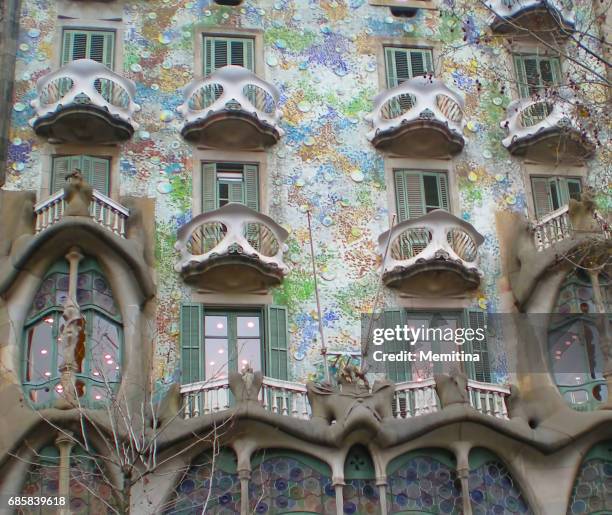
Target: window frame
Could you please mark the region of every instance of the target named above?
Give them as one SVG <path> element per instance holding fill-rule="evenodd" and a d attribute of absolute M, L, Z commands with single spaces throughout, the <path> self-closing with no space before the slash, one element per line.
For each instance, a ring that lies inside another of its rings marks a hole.
<path fill-rule="evenodd" d="M 220 160 L 200 160 L 200 182 L 199 203 L 202 213 L 209 212 L 223 207 L 219 203 L 219 187 L 224 181 L 220 182 L 218 176 L 219 170 L 217 169 L 218 165 L 238 165 L 242 166 L 242 192 L 243 204 L 252 208 L 249 204 L 253 203 L 257 204 L 257 212 L 262 212 L 262 191 L 261 164 L 258 162 L 232 160 L 234 161 Z M 215 209 L 205 209 L 206 200 L 205 199 L 206 175 L 205 166 L 215 164 L 215 188 L 214 195 Z M 257 187 L 255 189 L 256 199 L 249 199 L 245 166 L 251 166 L 256 168 Z M 228 191 L 228 198 L 231 199 L 231 195 Z M 230 184 L 231 180 L 226 182 Z"/>
<path fill-rule="evenodd" d="M 525 59 L 532 59 L 536 60 L 538 68 L 539 82 L 542 83 L 542 77 L 540 63 L 546 60 L 551 61 L 555 60 L 557 64 L 556 69 L 558 73 L 555 83 L 549 86 L 543 85 L 538 85 L 538 94 L 542 94 L 545 89 L 549 87 L 557 87 L 562 84 L 564 75 L 561 57 L 558 55 L 539 54 L 536 50 L 532 51 L 524 50 L 516 51 L 511 54 L 511 62 L 514 80 L 515 80 L 515 90 L 517 95 L 517 99 L 529 99 L 535 93 L 524 94 L 526 89 L 530 88 L 527 77 L 527 73 L 525 65 Z M 553 74 L 555 73 L 555 67 L 551 65 L 551 69 Z M 523 73 L 525 77 L 524 83 L 522 80 Z"/>
<path fill-rule="evenodd" d="M 412 173 L 420 175 L 420 184 L 423 214 L 418 216 L 423 216 L 429 213 L 426 209 L 433 206 L 427 206 L 424 177 L 429 177 L 433 176 L 437 178 L 437 193 L 441 205 L 443 204 L 442 199 L 443 199 L 441 183 L 438 177 L 444 176 L 446 180 L 446 201 L 448 205 L 447 212 L 452 213 L 452 203 L 450 189 L 449 173 L 445 170 L 433 170 L 424 168 L 420 169 L 408 168 L 402 168 L 392 167 L 392 183 L 394 203 L 396 218 L 396 223 L 400 223 L 404 221 L 412 220 L 418 218 L 409 216 L 403 220 L 400 218 L 399 194 L 398 196 L 396 177 L 398 173 Z M 406 211 L 409 211 L 409 206 L 406 202 Z M 442 206 L 434 209 L 444 209 Z"/>
<path fill-rule="evenodd" d="M 113 185 L 112 176 L 114 161 L 112 156 L 108 155 L 76 154 L 67 153 L 65 154 L 61 153 L 59 154 L 53 154 L 50 156 L 51 162 L 49 178 L 49 194 L 52 195 L 56 192 L 61 190 L 63 188 L 59 188 L 54 191 L 54 185 L 56 170 L 56 160 L 64 158 L 79 158 L 81 161 L 80 169 L 83 170 L 82 161 L 84 157 L 96 160 L 105 160 L 107 163 L 107 186 L 106 191 L 99 191 L 105 195 L 111 197 L 112 189 Z M 92 188 L 95 188 L 95 185 L 88 181 Z M 66 171 L 70 174 L 70 169 Z"/>
<path fill-rule="evenodd" d="M 88 34 L 88 37 L 97 33 L 100 34 L 112 34 L 112 48 L 110 58 L 110 66 L 104 63 L 111 70 L 119 69 L 116 57 L 120 55 L 117 48 L 119 39 L 117 30 L 113 28 L 105 27 L 76 26 L 64 25 L 61 29 L 59 60 L 60 67 L 65 65 L 73 60 L 64 61 L 64 52 L 65 40 L 67 33 L 73 32 L 76 33 L 84 33 Z"/>
<path fill-rule="evenodd" d="M 195 25 L 193 33 L 194 57 L 194 69 L 197 76 L 204 77 L 204 37 L 241 38 L 250 38 L 254 40 L 253 47 L 254 68 L 253 73 L 265 81 L 266 69 L 264 55 L 264 38 L 262 29 L 249 29 L 233 27 L 229 31 L 227 26 L 211 26 L 204 23 L 200 23 Z"/>
<path fill-rule="evenodd" d="M 428 52 L 430 57 L 431 71 L 427 73 L 430 73 L 435 76 L 434 48 L 430 46 L 399 44 L 383 43 L 383 53 L 384 75 L 385 78 L 384 83 L 387 90 L 398 86 L 400 83 L 393 85 L 389 84 L 389 78 L 390 76 L 389 69 L 388 50 L 401 50 L 408 53 L 413 51 Z M 403 81 L 408 80 L 416 76 L 412 72 L 412 64 L 410 58 L 407 61 L 410 72 L 410 77 L 407 79 L 403 79 Z M 397 66 L 394 72 L 394 74 L 397 83 Z M 417 77 L 423 75 L 417 75 Z"/>

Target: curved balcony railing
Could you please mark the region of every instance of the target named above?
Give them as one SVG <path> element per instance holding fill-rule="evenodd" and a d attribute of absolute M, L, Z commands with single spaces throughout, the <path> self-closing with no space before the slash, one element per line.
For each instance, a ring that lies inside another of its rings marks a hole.
<path fill-rule="evenodd" d="M 489 24 L 494 30 L 502 27 L 506 27 L 508 21 L 513 22 L 520 26 L 523 26 L 518 20 L 524 16 L 535 15 L 548 14 L 552 19 L 553 24 L 559 27 L 566 28 L 572 28 L 575 24 L 575 16 L 573 8 L 573 2 L 570 0 L 487 0 L 486 5 L 493 12 Z"/>
<path fill-rule="evenodd" d="M 607 398 L 608 394 L 606 381 L 603 379 L 597 379 L 592 381 L 576 385 L 558 385 L 560 391 L 569 405 L 576 411 L 592 411 L 597 410 L 600 406 Z"/>
<path fill-rule="evenodd" d="M 74 105 L 93 105 L 106 111 L 111 115 L 131 125 L 135 130 L 138 126 L 133 119 L 134 113 L 140 110 L 140 106 L 134 102 L 136 91 L 136 86 L 134 82 L 117 74 L 99 62 L 88 59 L 81 59 L 68 63 L 59 69 L 40 78 L 36 83 L 37 97 L 30 103 L 37 113 L 30 121 L 30 125 L 35 125 L 38 120 L 64 108 Z"/>
<path fill-rule="evenodd" d="M 311 418 L 311 409 L 304 384 L 264 377 L 261 391 L 259 393 L 259 401 L 265 410 L 284 416 L 307 420 Z M 181 390 L 185 418 L 192 418 L 229 409 L 233 404 L 233 399 L 230 393 L 227 377 L 184 385 Z M 393 401 L 393 416 L 398 419 L 407 419 L 436 412 L 440 410 L 434 378 L 421 381 L 410 381 L 395 384 L 395 391 Z M 470 379 L 467 386 L 470 405 L 480 413 L 498 418 L 508 419 L 506 400 L 510 394 L 510 389 L 503 385 L 483 383 Z"/>
<path fill-rule="evenodd" d="M 129 214 L 129 210 L 120 204 L 98 191 L 94 189 L 89 212 L 93 221 L 120 237 L 126 238 L 126 225 Z M 35 230 L 36 234 L 61 221 L 64 217 L 65 204 L 64 197 L 64 190 L 60 190 L 34 206 L 35 218 Z"/>
<path fill-rule="evenodd" d="M 574 236 L 574 231 L 572 227 L 569 211 L 569 206 L 567 205 L 553 211 L 542 217 L 531 226 L 534 236 L 534 243 L 538 251 L 543 251 L 562 241 Z M 595 223 L 601 230 L 601 237 L 608 239 L 612 238 L 611 232 L 605 219 L 598 212 L 593 212 L 593 216 Z"/>
<path fill-rule="evenodd" d="M 221 114 L 245 114 L 252 117 L 259 122 L 272 128 L 278 140 L 285 132 L 278 126 L 282 114 L 279 105 L 280 93 L 274 86 L 264 81 L 252 72 L 240 66 L 229 65 L 218 69 L 208 77 L 195 79 L 183 89 L 184 102 L 177 109 L 185 121 L 183 136 L 188 127 Z"/>
<path fill-rule="evenodd" d="M 578 114 L 580 103 L 571 93 L 562 92 L 557 95 L 544 96 L 540 98 L 535 97 L 516 100 L 510 103 L 507 109 L 507 118 L 501 122 L 501 127 L 505 129 L 507 135 L 502 141 L 503 145 L 511 152 L 520 147 L 528 145 L 530 141 L 536 141 L 543 135 L 554 133 L 574 133 L 580 142 L 581 151 L 586 157 L 592 150 L 593 144 L 581 123 Z"/>
<path fill-rule="evenodd" d="M 484 238 L 468 223 L 443 210 L 435 210 L 418 218 L 402 222 L 380 236 L 378 241 L 380 254 L 384 256 L 388 243 L 389 247 L 383 267 L 383 273 L 388 272 L 397 267 L 407 268 L 416 263 L 434 259 L 443 259 L 455 261 L 467 269 L 478 269 L 476 264 L 478 247 L 484 242 Z"/>
<path fill-rule="evenodd" d="M 179 229 L 178 239 L 174 247 L 180 252 L 180 259 L 175 268 L 177 272 L 183 272 L 191 267 L 225 256 L 240 255 L 257 260 L 262 264 L 273 268 L 283 275 L 289 271 L 283 260 L 284 243 L 288 235 L 287 231 L 269 217 L 238 203 L 230 203 L 217 210 L 201 214 Z"/>
<path fill-rule="evenodd" d="M 459 93 L 448 88 L 443 82 L 438 79 L 423 76 L 407 80 L 395 87 L 382 92 L 374 100 L 374 109 L 365 119 L 372 123 L 373 129 L 368 134 L 368 139 L 376 145 L 376 139 L 382 134 L 415 123 L 430 122 L 443 126 L 456 138 L 461 139 L 461 149 L 463 145 L 463 138 L 462 134 L 464 118 L 463 114 L 464 106 L 464 99 Z"/>

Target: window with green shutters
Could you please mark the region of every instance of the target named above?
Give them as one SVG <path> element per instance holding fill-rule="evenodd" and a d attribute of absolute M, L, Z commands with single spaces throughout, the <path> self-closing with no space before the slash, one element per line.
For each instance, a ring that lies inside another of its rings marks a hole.
<path fill-rule="evenodd" d="M 580 200 L 582 188 L 580 179 L 555 176 L 547 177 L 531 177 L 531 181 L 536 217 L 539 218 L 568 204 L 570 199 Z"/>
<path fill-rule="evenodd" d="M 387 80 L 387 87 L 392 88 L 411 78 L 428 74 L 433 72 L 433 59 L 431 49 L 391 47 L 385 47 L 385 60 Z"/>
<path fill-rule="evenodd" d="M 50 194 L 54 193 L 59 190 L 63 189 L 66 183 L 66 176 L 71 173 L 76 169 L 80 169 L 85 180 L 95 189 L 106 195 L 109 195 L 110 183 L 110 159 L 106 158 L 82 155 L 73 155 L 71 156 L 55 156 L 52 160 L 52 168 Z"/>
<path fill-rule="evenodd" d="M 395 331 L 396 327 L 412 327 L 416 330 L 421 327 L 425 329 L 430 328 L 450 329 L 455 330 L 461 328 L 484 329 L 485 338 L 481 340 L 475 339 L 462 345 L 457 345 L 452 341 L 436 341 L 424 339 L 413 344 L 403 341 L 385 341 L 383 352 L 388 353 L 398 353 L 405 350 L 415 352 L 431 350 L 435 353 L 444 352 L 450 352 L 455 350 L 479 354 L 480 362 L 465 362 L 465 372 L 470 378 L 484 382 L 490 382 L 491 378 L 486 332 L 486 312 L 474 310 L 444 312 L 440 311 L 408 311 L 400 309 L 390 309 L 383 312 L 384 321 L 383 325 L 385 329 L 391 329 Z M 418 362 L 386 361 L 385 365 L 387 377 L 395 382 L 427 379 L 438 373 L 447 372 L 443 367 L 448 364 L 440 362 Z"/>
<path fill-rule="evenodd" d="M 186 304 L 181 307 L 181 335 L 182 383 L 187 384 L 205 380 L 214 380 L 226 378 L 229 372 L 242 370 L 249 365 L 254 370 L 262 370 L 266 376 L 287 380 L 287 360 L 288 344 L 286 311 L 284 307 L 270 306 L 264 310 L 258 309 L 233 310 L 209 308 L 196 304 Z"/>
<path fill-rule="evenodd" d="M 398 222 L 419 217 L 436 209 L 450 210 L 447 173 L 437 172 L 406 170 L 394 170 L 394 179 Z"/>
<path fill-rule="evenodd" d="M 254 40 L 251 38 L 208 36 L 204 35 L 204 41 L 203 64 L 204 76 L 209 75 L 219 68 L 229 65 L 235 65 L 244 67 L 251 71 L 254 71 Z"/>
<path fill-rule="evenodd" d="M 516 55 L 514 59 L 519 93 L 521 98 L 528 98 L 533 95 L 539 95 L 543 96 L 547 93 L 547 88 L 561 84 L 561 73 L 560 62 L 557 57 L 544 57 L 536 55 Z M 551 106 L 545 102 L 540 102 L 528 107 L 522 114 L 523 123 L 527 126 L 531 126 L 538 123 L 549 115 L 551 111 Z"/>
<path fill-rule="evenodd" d="M 207 212 L 217 209 L 231 202 L 241 203 L 254 210 L 259 212 L 259 189 L 258 166 L 253 164 L 233 163 L 202 163 L 202 211 Z"/>

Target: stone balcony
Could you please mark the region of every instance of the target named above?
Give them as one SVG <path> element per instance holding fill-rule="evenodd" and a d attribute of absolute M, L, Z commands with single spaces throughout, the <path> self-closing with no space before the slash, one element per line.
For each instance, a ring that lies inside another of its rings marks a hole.
<path fill-rule="evenodd" d="M 263 149 L 277 143 L 284 133 L 279 124 L 281 113 L 279 106 L 279 92 L 274 86 L 262 80 L 246 68 L 230 65 L 219 69 L 206 78 L 196 79 L 184 88 L 183 94 L 186 101 L 176 109 L 185 119 L 181 134 L 187 141 L 212 148 L 251 150 Z"/>
<path fill-rule="evenodd" d="M 262 376 L 261 388 L 258 393 L 258 402 L 264 410 L 283 416 L 306 420 L 310 420 L 313 416 L 308 385 L 280 380 Z M 227 410 L 234 406 L 235 402 L 230 392 L 230 383 L 227 378 L 218 378 L 212 380 L 183 385 L 181 389 L 183 412 L 184 418 L 191 418 Z M 437 392 L 435 379 L 431 378 L 423 381 L 402 382 L 393 385 L 394 392 L 390 412 L 395 419 L 409 419 L 437 412 L 442 408 Z M 510 394 L 510 389 L 506 385 L 489 384 L 467 379 L 467 397 L 469 405 L 479 413 L 501 419 L 508 419 L 506 400 Z"/>
<path fill-rule="evenodd" d="M 524 30 L 529 30 L 540 33 L 553 32 L 559 35 L 573 31 L 575 24 L 575 17 L 572 1 L 560 0 L 489 0 L 485 3 L 492 13 L 489 23 L 491 30 L 498 33 L 512 33 Z"/>
<path fill-rule="evenodd" d="M 175 265 L 175 270 L 180 273 L 186 283 L 206 291 L 244 292 L 261 292 L 281 283 L 289 268 L 283 262 L 284 243 L 288 235 L 287 231 L 269 217 L 238 203 L 230 203 L 219 209 L 199 215 L 179 229 L 177 242 L 175 247 L 180 254 L 179 262 Z"/>
<path fill-rule="evenodd" d="M 35 116 L 29 121 L 36 134 L 46 138 L 53 143 L 113 144 L 128 140 L 138 126 L 133 119 L 134 113 L 140 110 L 139 105 L 134 102 L 136 87 L 134 82 L 119 75 L 100 63 L 86 58 L 68 63 L 58 70 L 41 77 L 37 83 L 37 97 L 30 103 L 35 110 Z"/>
<path fill-rule="evenodd" d="M 95 189 L 92 192 L 92 198 L 89 207 L 89 214 L 92 220 L 97 224 L 121 238 L 126 238 L 126 226 L 129 215 L 129 210 L 125 207 Z M 35 234 L 38 234 L 62 220 L 66 209 L 65 194 L 64 189 L 59 191 L 34 205 L 35 221 Z"/>
<path fill-rule="evenodd" d="M 501 126 L 506 130 L 507 136 L 501 141 L 512 155 L 528 157 L 537 161 L 553 161 L 580 162 L 592 156 L 595 146 L 579 117 L 580 103 L 572 94 L 563 93 L 541 98 L 532 98 L 516 100 L 509 104 L 507 111 L 507 118 L 501 122 Z"/>
<path fill-rule="evenodd" d="M 460 94 L 450 89 L 440 80 L 427 77 L 416 77 L 402 83 L 398 86 L 381 92 L 374 100 L 374 110 L 366 118 L 374 127 L 368 134 L 368 138 L 376 148 L 399 156 L 412 157 L 429 157 L 436 158 L 453 156 L 460 152 L 464 147 L 463 128 L 463 110 L 464 102 Z"/>
<path fill-rule="evenodd" d="M 383 258 L 383 282 L 388 287 L 409 295 L 434 296 L 457 295 L 477 288 L 480 283 L 481 274 L 477 266 L 478 247 L 484 242 L 484 238 L 468 223 L 443 210 L 435 210 L 425 215 L 396 225 L 391 230 L 381 234 L 378 240 L 379 253 Z"/>

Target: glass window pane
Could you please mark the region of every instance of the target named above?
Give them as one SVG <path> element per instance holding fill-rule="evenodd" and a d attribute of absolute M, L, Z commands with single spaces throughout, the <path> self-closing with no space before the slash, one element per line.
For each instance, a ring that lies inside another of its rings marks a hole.
<path fill-rule="evenodd" d="M 227 336 L 227 317 L 222 315 L 210 315 L 205 317 L 205 336 L 218 336 L 222 337 Z"/>
<path fill-rule="evenodd" d="M 237 316 L 237 337 L 259 337 L 260 334 L 259 317 L 255 316 Z"/>
<path fill-rule="evenodd" d="M 423 178 L 425 197 L 426 206 L 429 208 L 437 208 L 441 207 L 440 202 L 438 190 L 438 182 L 437 177 L 429 175 L 425 175 Z"/>
<path fill-rule="evenodd" d="M 100 381 L 117 382 L 120 376 L 121 342 L 118 327 L 113 323 L 102 317 L 95 315 L 94 314 L 90 340 L 90 349 L 91 361 L 90 368 L 93 379 Z"/>
<path fill-rule="evenodd" d="M 239 371 L 243 371 L 249 365 L 254 371 L 261 370 L 261 358 L 260 354 L 261 344 L 259 339 L 238 339 L 237 342 L 238 368 Z"/>
<path fill-rule="evenodd" d="M 207 338 L 205 341 L 205 379 L 210 380 L 221 379 L 227 377 L 228 371 L 228 340 L 220 338 L 216 339 Z"/>
<path fill-rule="evenodd" d="M 53 317 L 49 317 L 48 321 L 42 320 L 28 330 L 27 334 L 28 350 L 28 360 L 26 374 L 26 381 L 31 382 L 43 382 L 58 375 L 57 368 L 53 362 L 53 352 L 55 344 L 52 333 L 53 323 Z"/>

